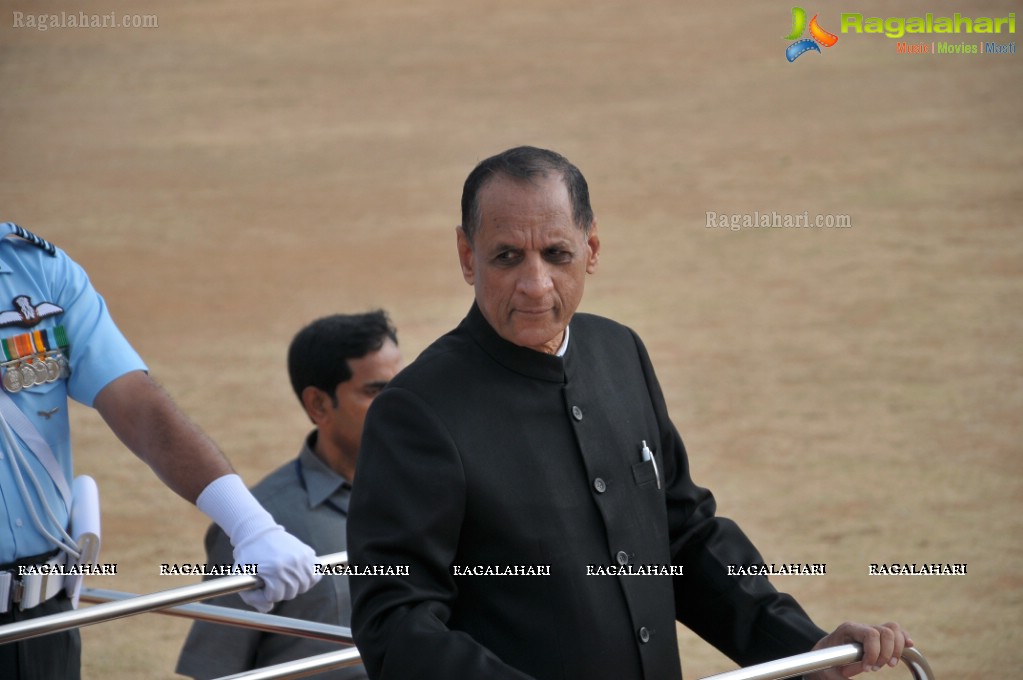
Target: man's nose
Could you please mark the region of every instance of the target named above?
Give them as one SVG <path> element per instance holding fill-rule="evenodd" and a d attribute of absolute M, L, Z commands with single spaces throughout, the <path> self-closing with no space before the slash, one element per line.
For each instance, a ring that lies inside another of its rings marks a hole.
<path fill-rule="evenodd" d="M 521 292 L 530 297 L 537 298 L 544 296 L 553 288 L 552 281 L 548 267 L 541 257 L 535 255 L 527 258 L 520 271 L 520 276 L 518 280 L 518 286 Z"/>

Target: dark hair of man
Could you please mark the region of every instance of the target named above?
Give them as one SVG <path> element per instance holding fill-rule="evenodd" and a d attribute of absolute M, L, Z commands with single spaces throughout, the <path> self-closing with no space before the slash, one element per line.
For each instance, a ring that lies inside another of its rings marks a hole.
<path fill-rule="evenodd" d="M 587 182 L 578 168 L 563 156 L 553 151 L 521 145 L 481 161 L 468 176 L 464 184 L 461 202 L 461 223 L 470 246 L 482 218 L 478 197 L 483 186 L 494 177 L 503 176 L 522 182 L 534 182 L 539 178 L 547 178 L 553 173 L 559 174 L 565 182 L 571 202 L 574 223 L 588 235 L 593 223 L 593 214 L 590 202 Z"/>
<path fill-rule="evenodd" d="M 376 310 L 371 312 L 347 315 L 337 314 L 317 319 L 298 332 L 290 343 L 287 359 L 289 376 L 293 389 L 300 401 L 303 390 L 310 385 L 328 393 L 336 407 L 336 386 L 352 378 L 352 373 L 347 360 L 362 358 L 372 352 L 379 350 L 388 338 L 397 344 L 397 334 L 384 310 Z"/>

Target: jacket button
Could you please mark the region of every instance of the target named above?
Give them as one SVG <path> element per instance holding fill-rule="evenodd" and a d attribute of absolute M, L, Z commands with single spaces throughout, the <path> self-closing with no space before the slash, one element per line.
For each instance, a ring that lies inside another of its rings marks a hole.
<path fill-rule="evenodd" d="M 624 551 L 619 551 L 616 556 L 616 561 L 617 559 L 618 564 L 624 566 L 628 564 L 629 560 L 629 555 Z"/>
<path fill-rule="evenodd" d="M 645 644 L 649 642 L 651 637 L 650 631 L 645 626 L 638 629 L 638 636 L 641 643 Z"/>
<path fill-rule="evenodd" d="M 581 409 L 577 406 L 572 406 L 572 414 L 575 420 L 580 421 L 583 419 L 583 413 Z"/>
<path fill-rule="evenodd" d="M 603 479 L 598 477 L 593 480 L 593 486 L 597 493 L 602 494 L 606 491 L 606 484 Z"/>

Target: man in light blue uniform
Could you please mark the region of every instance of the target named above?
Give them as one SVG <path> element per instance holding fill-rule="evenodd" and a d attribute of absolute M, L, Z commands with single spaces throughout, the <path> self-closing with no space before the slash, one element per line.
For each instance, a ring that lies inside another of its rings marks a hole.
<path fill-rule="evenodd" d="M 55 455 L 65 479 L 72 479 L 72 458 L 67 403 L 68 397 L 92 407 L 98 391 L 115 379 L 132 371 L 146 371 L 146 365 L 113 324 L 102 298 L 94 292 L 84 270 L 67 257 L 10 236 L 0 240 L 0 335 L 4 361 L 0 370 L 8 396 L 33 423 Z M 0 521 L 0 565 L 22 558 L 52 552 L 55 546 L 35 527 L 27 501 L 37 510 L 44 504 L 53 510 L 64 527 L 69 515 L 58 490 L 40 460 L 34 455 L 23 456 L 37 479 L 44 482 L 42 504 L 32 483 L 27 485 L 30 499 L 22 498 L 8 454 L 0 468 Z M 40 379 L 31 368 L 40 354 L 29 334 L 44 333 L 62 374 L 55 380 Z M 69 346 L 61 348 L 56 336 L 66 334 Z M 24 350 L 31 343 L 31 351 Z"/>
<path fill-rule="evenodd" d="M 72 605 L 57 579 L 49 580 L 48 588 L 19 573 L 19 566 L 73 564 L 78 547 L 68 534 L 72 462 L 67 397 L 97 409 L 116 435 L 174 491 L 200 508 L 231 537 L 236 563 L 256 564 L 265 587 L 242 594 L 249 605 L 266 612 L 276 602 L 302 593 L 317 582 L 312 549 L 283 530 L 253 497 L 214 443 L 175 406 L 166 393 L 149 377 L 144 363 L 116 327 L 101 296 L 95 291 L 83 269 L 53 245 L 12 223 L 0 223 L 0 436 L 0 625 L 70 609 Z M 80 641 L 77 630 L 0 645 L 0 674 L 5 678 L 78 678 L 80 673 Z"/>

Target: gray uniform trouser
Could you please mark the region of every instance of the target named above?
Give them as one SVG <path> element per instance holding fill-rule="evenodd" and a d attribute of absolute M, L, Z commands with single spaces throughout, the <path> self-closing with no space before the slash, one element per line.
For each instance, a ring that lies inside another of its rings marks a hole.
<path fill-rule="evenodd" d="M 81 641 L 79 629 L 55 633 L 6 644 L 0 644 L 0 678 L 7 680 L 80 680 L 81 650 Z M 70 601 L 63 592 L 27 611 L 21 611 L 15 605 L 10 612 L 0 614 L 0 625 L 27 620 L 72 609 Z"/>

